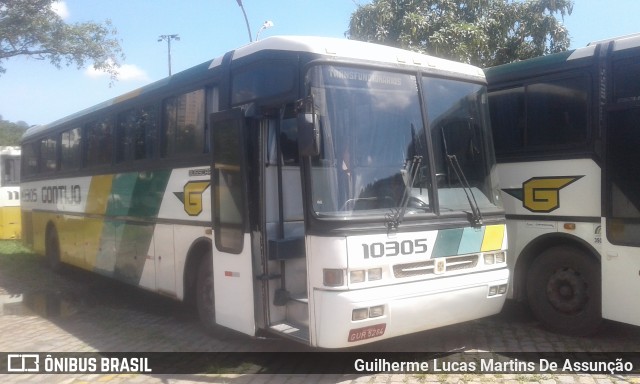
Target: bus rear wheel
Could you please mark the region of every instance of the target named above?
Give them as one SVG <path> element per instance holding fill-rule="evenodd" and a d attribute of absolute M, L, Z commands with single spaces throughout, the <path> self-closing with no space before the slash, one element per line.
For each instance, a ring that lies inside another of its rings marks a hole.
<path fill-rule="evenodd" d="M 214 289 L 214 285 L 212 259 L 212 254 L 208 251 L 200 261 L 196 279 L 196 304 L 200 321 L 207 332 L 211 333 L 215 331 L 215 312 Z"/>
<path fill-rule="evenodd" d="M 527 295 L 529 306 L 537 319 L 547 328 L 553 331 L 569 335 L 584 336 L 594 333 L 601 322 L 601 288 L 600 265 L 597 260 L 579 249 L 568 246 L 556 246 L 543 251 L 532 263 L 527 278 Z"/>

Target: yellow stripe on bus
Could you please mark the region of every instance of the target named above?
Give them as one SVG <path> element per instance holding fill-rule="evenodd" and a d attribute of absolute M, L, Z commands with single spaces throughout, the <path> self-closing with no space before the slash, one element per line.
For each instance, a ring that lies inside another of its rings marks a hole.
<path fill-rule="evenodd" d="M 97 214 L 102 215 L 106 213 L 107 206 L 111 192 L 112 187 L 113 175 L 101 175 L 97 176 L 93 176 L 91 182 L 87 198 L 85 213 L 89 214 Z"/>
<path fill-rule="evenodd" d="M 102 247 L 107 245 L 103 243 L 105 239 L 103 239 L 104 219 L 98 218 L 88 218 L 84 220 L 84 226 L 83 231 L 85 252 L 84 253 L 84 261 L 86 268 L 91 269 L 95 268 L 99 251 Z M 90 214 L 105 215 L 112 189 L 113 175 L 100 175 L 98 176 L 93 176 L 91 182 L 87 198 L 85 213 Z"/>
<path fill-rule="evenodd" d="M 505 224 L 499 225 L 492 225 L 486 226 L 484 237 L 481 248 L 481 252 L 498 250 L 502 249 L 503 242 L 505 230 Z"/>

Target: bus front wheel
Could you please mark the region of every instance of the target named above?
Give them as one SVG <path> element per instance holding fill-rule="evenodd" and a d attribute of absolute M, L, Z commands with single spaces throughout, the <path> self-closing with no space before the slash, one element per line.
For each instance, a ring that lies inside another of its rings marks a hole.
<path fill-rule="evenodd" d="M 197 272 L 196 295 L 196 303 L 199 317 L 202 324 L 206 331 L 210 333 L 215 330 L 215 315 L 214 292 L 213 267 L 212 264 L 212 254 L 208 251 L 199 263 L 199 268 Z"/>
<path fill-rule="evenodd" d="M 532 263 L 527 278 L 527 295 L 529 306 L 537 319 L 548 329 L 565 334 L 582 336 L 594 333 L 597 329 L 601 321 L 601 288 L 600 265 L 597 260 L 579 249 L 568 246 L 556 246 L 543 251 Z"/>

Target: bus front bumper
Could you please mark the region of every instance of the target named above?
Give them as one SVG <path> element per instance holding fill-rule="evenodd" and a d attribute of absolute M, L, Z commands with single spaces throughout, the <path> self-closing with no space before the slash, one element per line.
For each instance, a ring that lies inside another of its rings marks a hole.
<path fill-rule="evenodd" d="M 315 289 L 314 294 L 314 304 L 317 322 L 312 326 L 316 331 L 311 344 L 325 348 L 340 348 L 353 346 L 436 328 L 489 316 L 500 312 L 506 299 L 506 293 L 494 293 L 496 287 L 507 287 L 510 272 L 506 268 L 484 272 L 384 286 L 345 291 L 332 291 Z M 354 309 L 366 314 L 366 309 L 372 309 L 369 313 L 375 316 L 353 321 Z"/>

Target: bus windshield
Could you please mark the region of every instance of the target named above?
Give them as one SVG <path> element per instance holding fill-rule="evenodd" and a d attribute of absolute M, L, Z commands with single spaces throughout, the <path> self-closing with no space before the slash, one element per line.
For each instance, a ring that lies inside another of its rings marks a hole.
<path fill-rule="evenodd" d="M 394 216 L 396 220 L 426 213 L 496 209 L 497 184 L 491 174 L 494 164 L 486 111 L 486 88 L 481 85 L 452 80 L 423 77 L 422 84 L 425 94 L 421 98 L 417 75 L 411 74 L 340 66 L 325 65 L 312 68 L 309 74 L 315 112 L 318 117 L 321 134 L 320 154 L 311 160 L 311 175 L 312 205 L 316 215 L 333 217 Z M 430 130 L 425 130 L 421 100 L 425 100 Z M 433 157 L 429 152 L 428 147 L 433 146 Z M 435 169 L 435 183 L 431 174 Z M 439 203 L 435 208 L 436 195 Z"/>

